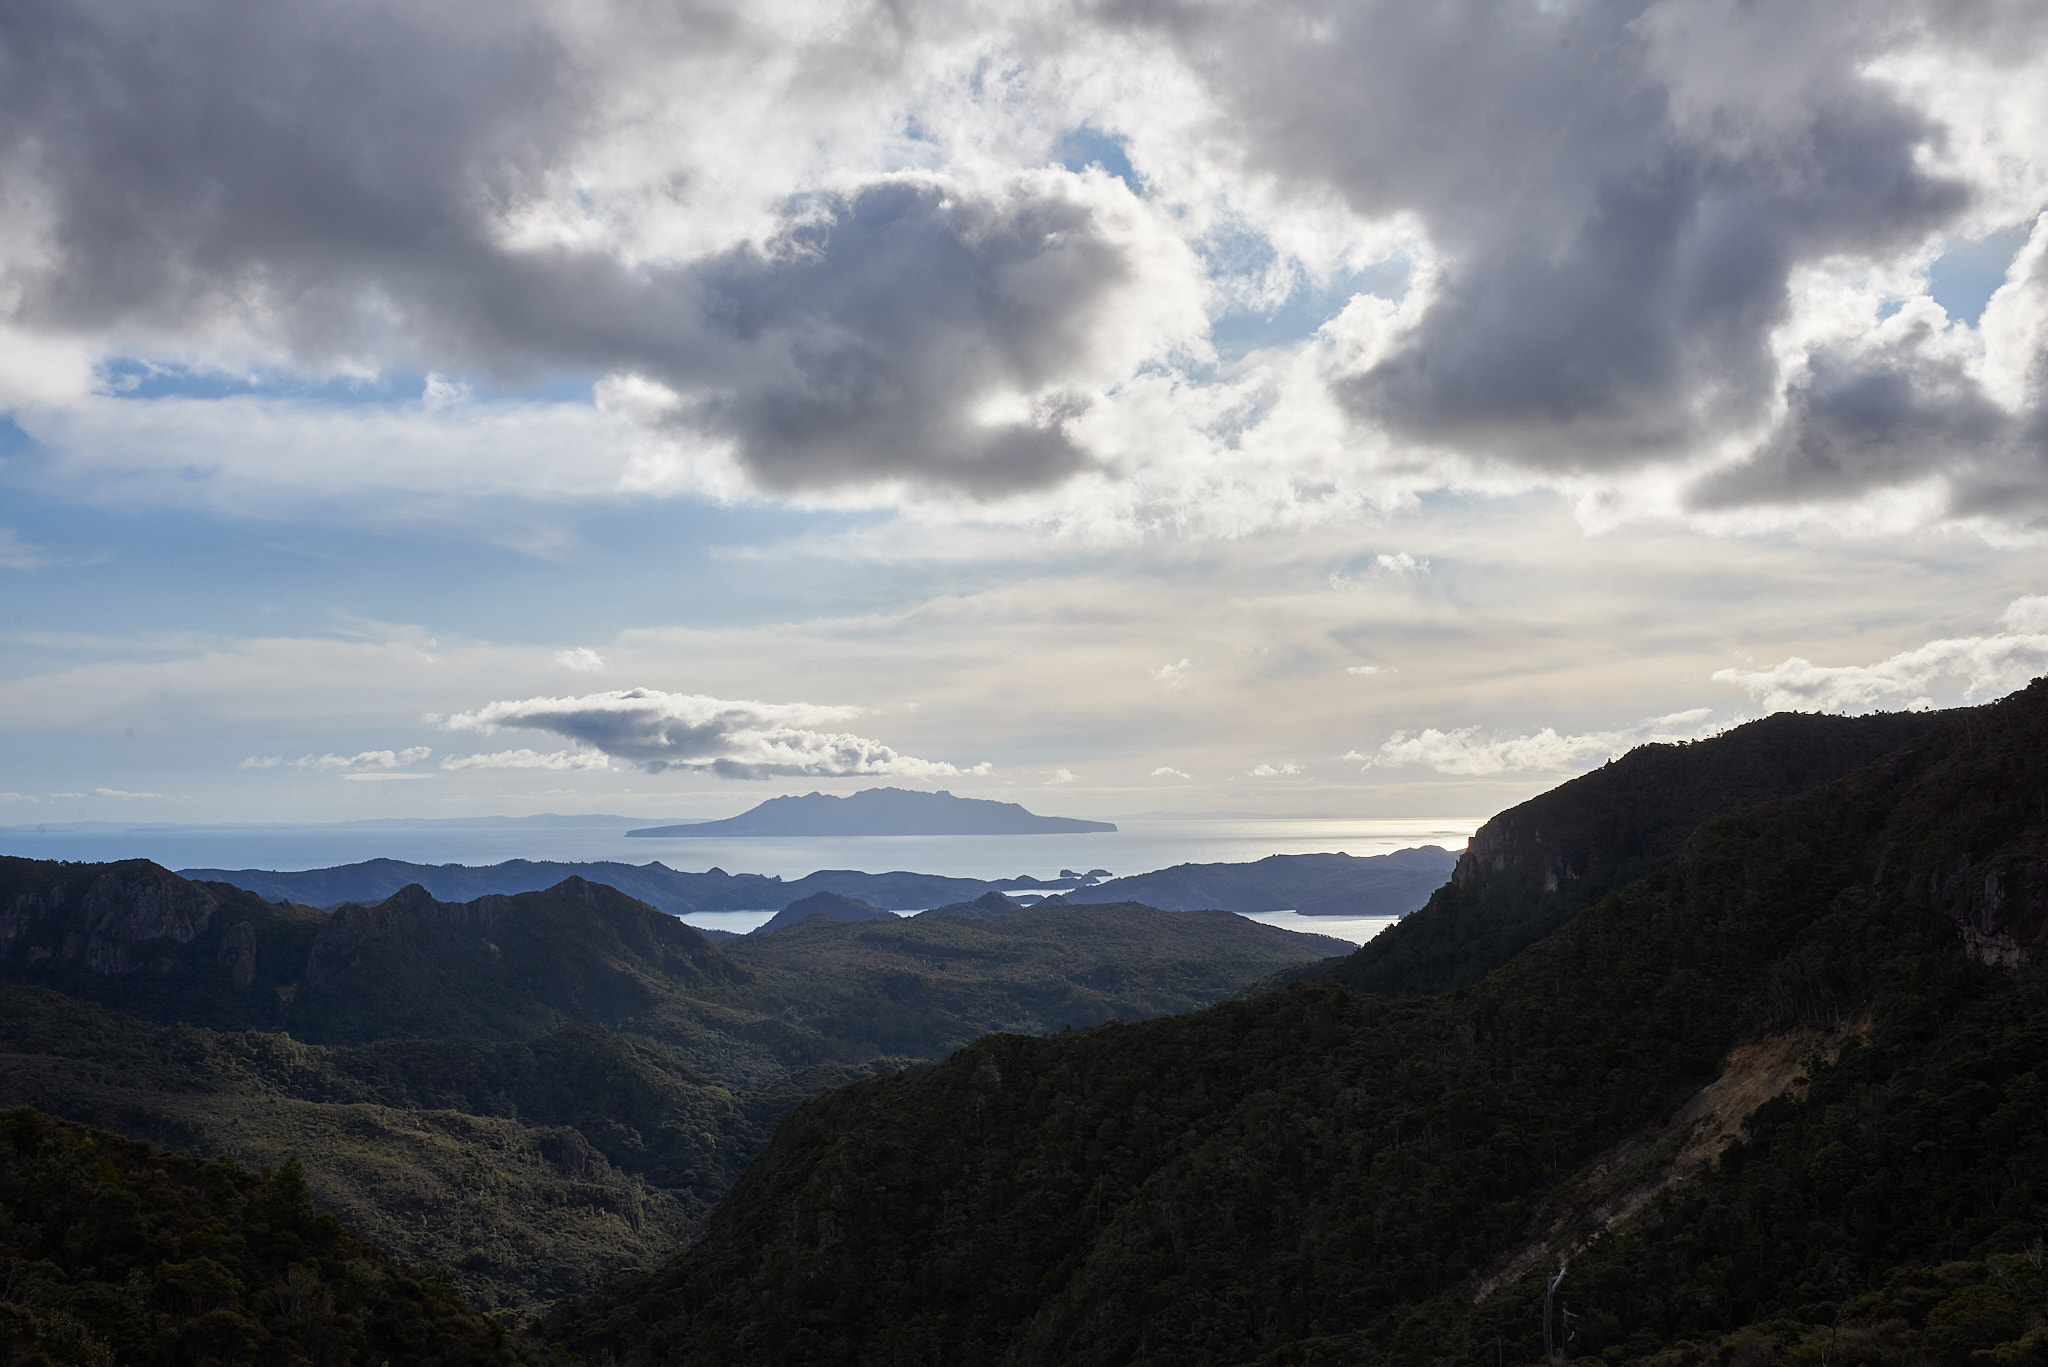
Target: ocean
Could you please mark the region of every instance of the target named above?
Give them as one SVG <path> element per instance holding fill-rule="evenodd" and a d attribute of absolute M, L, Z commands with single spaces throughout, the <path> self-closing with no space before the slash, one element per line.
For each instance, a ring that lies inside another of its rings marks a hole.
<path fill-rule="evenodd" d="M 1119 877 L 1186 863 L 1248 862 L 1271 855 L 1339 852 L 1362 856 L 1431 844 L 1459 850 L 1484 818 L 1228 819 L 1209 818 L 1120 820 L 1116 832 L 1015 836 L 652 839 L 624 837 L 627 828 L 662 823 L 656 818 L 574 816 L 321 824 L 143 825 L 76 823 L 0 827 L 0 853 L 36 858 L 91 861 L 145 857 L 170 868 L 304 870 L 385 857 L 418 863 L 480 865 L 512 860 L 659 862 L 677 870 L 747 872 L 796 878 L 820 869 L 899 870 L 984 879 L 1106 870 Z M 1300 917 L 1276 911 L 1254 919 L 1361 942 L 1390 922 L 1383 918 Z M 693 914 L 692 923 L 744 932 L 767 918 L 766 911 Z"/>

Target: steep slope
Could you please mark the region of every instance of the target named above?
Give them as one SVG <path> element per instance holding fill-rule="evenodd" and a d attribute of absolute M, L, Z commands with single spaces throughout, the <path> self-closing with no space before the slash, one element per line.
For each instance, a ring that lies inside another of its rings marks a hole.
<path fill-rule="evenodd" d="M 406 1269 L 314 1208 L 295 1163 L 251 1174 L 230 1162 L 159 1153 L 119 1137 L 54 1120 L 30 1110 L 12 1110 L 0 1118 L 0 1252 L 0 1350 L 10 1362 L 101 1367 L 239 1361 L 318 1364 L 401 1362 L 427 1367 L 535 1363 L 551 1359 L 465 1306 L 447 1285 Z"/>
<path fill-rule="evenodd" d="M 393 1037 L 495 1040 L 530 1038 L 575 1020 L 617 1026 L 681 1002 L 722 999 L 745 986 L 746 975 L 695 929 L 609 887 L 573 878 L 545 891 L 445 904 L 412 887 L 372 906 L 346 905 L 336 910 L 311 943 L 302 985 L 286 1018 L 294 1033 L 325 1044 Z"/>
<path fill-rule="evenodd" d="M 225 1028 L 276 1028 L 283 1020 L 285 1004 L 326 917 L 308 908 L 273 904 L 236 887 L 188 881 L 142 859 L 108 864 L 72 864 L 0 856 L 0 981 L 30 981 L 157 1019 L 179 1019 Z"/>
<path fill-rule="evenodd" d="M 1581 912 L 1500 969 L 1451 996 L 1390 998 L 1307 985 L 1181 1017 L 1040 1039 L 990 1037 L 926 1073 L 863 1082 L 800 1107 L 719 1210 L 704 1241 L 662 1271 L 561 1311 L 552 1330 L 628 1361 L 1129 1363 L 1526 1360 L 1541 1351 L 1542 1277 L 1569 1256 L 1575 1353 L 1643 1361 L 1689 1337 L 1759 1362 L 1825 1324 L 1962 1363 L 1978 1348 L 2026 1362 L 2024 1287 L 1985 1291 L 2043 1231 L 2048 1164 L 2034 1076 L 2047 1023 L 2041 928 L 2048 919 L 2048 683 L 1997 705 L 1926 721 L 1908 746 L 1831 784 L 1696 825 L 1677 857 Z M 1748 1141 L 1644 1203 L 1616 1183 L 1656 1192 L 1703 1132 L 1671 1122 L 1713 1089 L 1765 1044 L 1805 1052 L 1804 1083 L 1747 1117 Z M 1666 755 L 1675 787 L 1732 791 L 1708 743 L 1701 775 Z M 1622 844 L 1579 874 L 1616 877 L 1648 823 L 1619 816 Z M 1738 755 L 1735 773 L 1768 776 L 1762 760 Z M 1997 1299 L 2005 1309 L 1969 1322 L 1967 1307 Z"/>
<path fill-rule="evenodd" d="M 1944 724 L 1938 713 L 1880 714 L 1855 718 L 1784 713 L 1742 726 L 1704 742 L 1642 746 L 1607 765 L 1494 817 L 1476 832 L 1448 881 L 1415 913 L 1364 945 L 1334 972 L 1335 979 L 1360 990 L 1400 994 L 1444 991 L 1475 981 L 1582 910 L 1677 856 L 1690 834 L 1709 816 L 1804 792 L 1859 768 Z"/>
<path fill-rule="evenodd" d="M 314 1198 L 353 1229 L 398 1254 L 447 1267 L 466 1296 L 484 1305 L 534 1308 L 656 1258 L 696 1233 L 713 1203 L 765 1141 L 779 1115 L 810 1091 L 865 1075 L 867 1069 L 836 1068 L 742 1096 L 691 1073 L 670 1050 L 582 1024 L 527 1042 L 481 1045 L 415 1039 L 327 1049 L 277 1034 L 152 1025 L 38 988 L 0 987 L 0 1106 L 29 1106 L 157 1144 L 234 1158 L 252 1168 L 300 1158 Z"/>

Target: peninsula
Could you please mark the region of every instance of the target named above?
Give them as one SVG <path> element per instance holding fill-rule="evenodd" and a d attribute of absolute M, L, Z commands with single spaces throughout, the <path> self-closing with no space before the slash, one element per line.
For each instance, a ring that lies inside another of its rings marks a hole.
<path fill-rule="evenodd" d="M 741 837 L 829 837 L 1061 834 L 1116 831 L 1114 823 L 1037 815 L 1014 803 L 956 797 L 947 791 L 929 792 L 878 787 L 842 797 L 818 793 L 772 798 L 735 817 L 717 821 L 627 830 L 629 837 L 676 838 Z"/>

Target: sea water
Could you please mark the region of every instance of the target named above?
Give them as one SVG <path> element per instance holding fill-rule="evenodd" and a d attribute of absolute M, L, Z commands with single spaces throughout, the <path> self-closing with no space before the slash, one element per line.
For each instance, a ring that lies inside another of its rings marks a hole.
<path fill-rule="evenodd" d="M 1299 932 L 1326 936 L 1361 944 L 1400 919 L 1396 917 L 1305 916 L 1293 911 L 1284 910 L 1256 913 L 1241 913 L 1246 919 Z M 699 928 L 724 930 L 737 935 L 750 933 L 777 913 L 770 910 L 691 912 L 682 914 L 680 920 Z M 896 914 L 912 915 L 917 913 L 906 910 Z"/>
<path fill-rule="evenodd" d="M 383 857 L 425 864 L 485 865 L 511 860 L 658 862 L 681 871 L 723 870 L 796 878 L 817 870 L 904 871 L 983 879 L 1030 875 L 1043 879 L 1103 869 L 1119 877 L 1187 863 L 1248 862 L 1276 854 L 1343 853 L 1366 857 L 1426 844 L 1459 851 L 1482 818 L 1140 819 L 1120 821 L 1115 832 L 1010 836 L 628 838 L 624 830 L 652 822 L 638 817 L 609 821 L 586 817 L 228 826 L 68 823 L 0 828 L 0 853 L 36 858 L 95 861 L 145 857 L 170 868 L 305 870 Z M 1389 922 L 1382 918 L 1301 917 L 1276 911 L 1253 919 L 1361 942 Z M 773 913 L 766 911 L 692 914 L 695 923 L 744 933 Z"/>

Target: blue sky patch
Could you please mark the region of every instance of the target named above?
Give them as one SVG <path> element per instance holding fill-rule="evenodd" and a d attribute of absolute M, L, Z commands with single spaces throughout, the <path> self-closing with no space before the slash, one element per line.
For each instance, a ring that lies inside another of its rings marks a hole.
<path fill-rule="evenodd" d="M 1099 166 L 1108 174 L 1122 180 L 1134 195 L 1143 196 L 1146 188 L 1129 160 L 1126 141 L 1088 125 L 1083 125 L 1067 132 L 1055 150 L 1061 165 L 1078 174 L 1090 166 Z"/>
<path fill-rule="evenodd" d="M 1946 311 L 1952 320 L 1976 327 L 1992 295 L 2003 285 L 2012 262 L 2028 238 L 2028 225 L 2017 225 L 1976 239 L 1955 241 L 1928 269 L 1929 295 Z"/>

